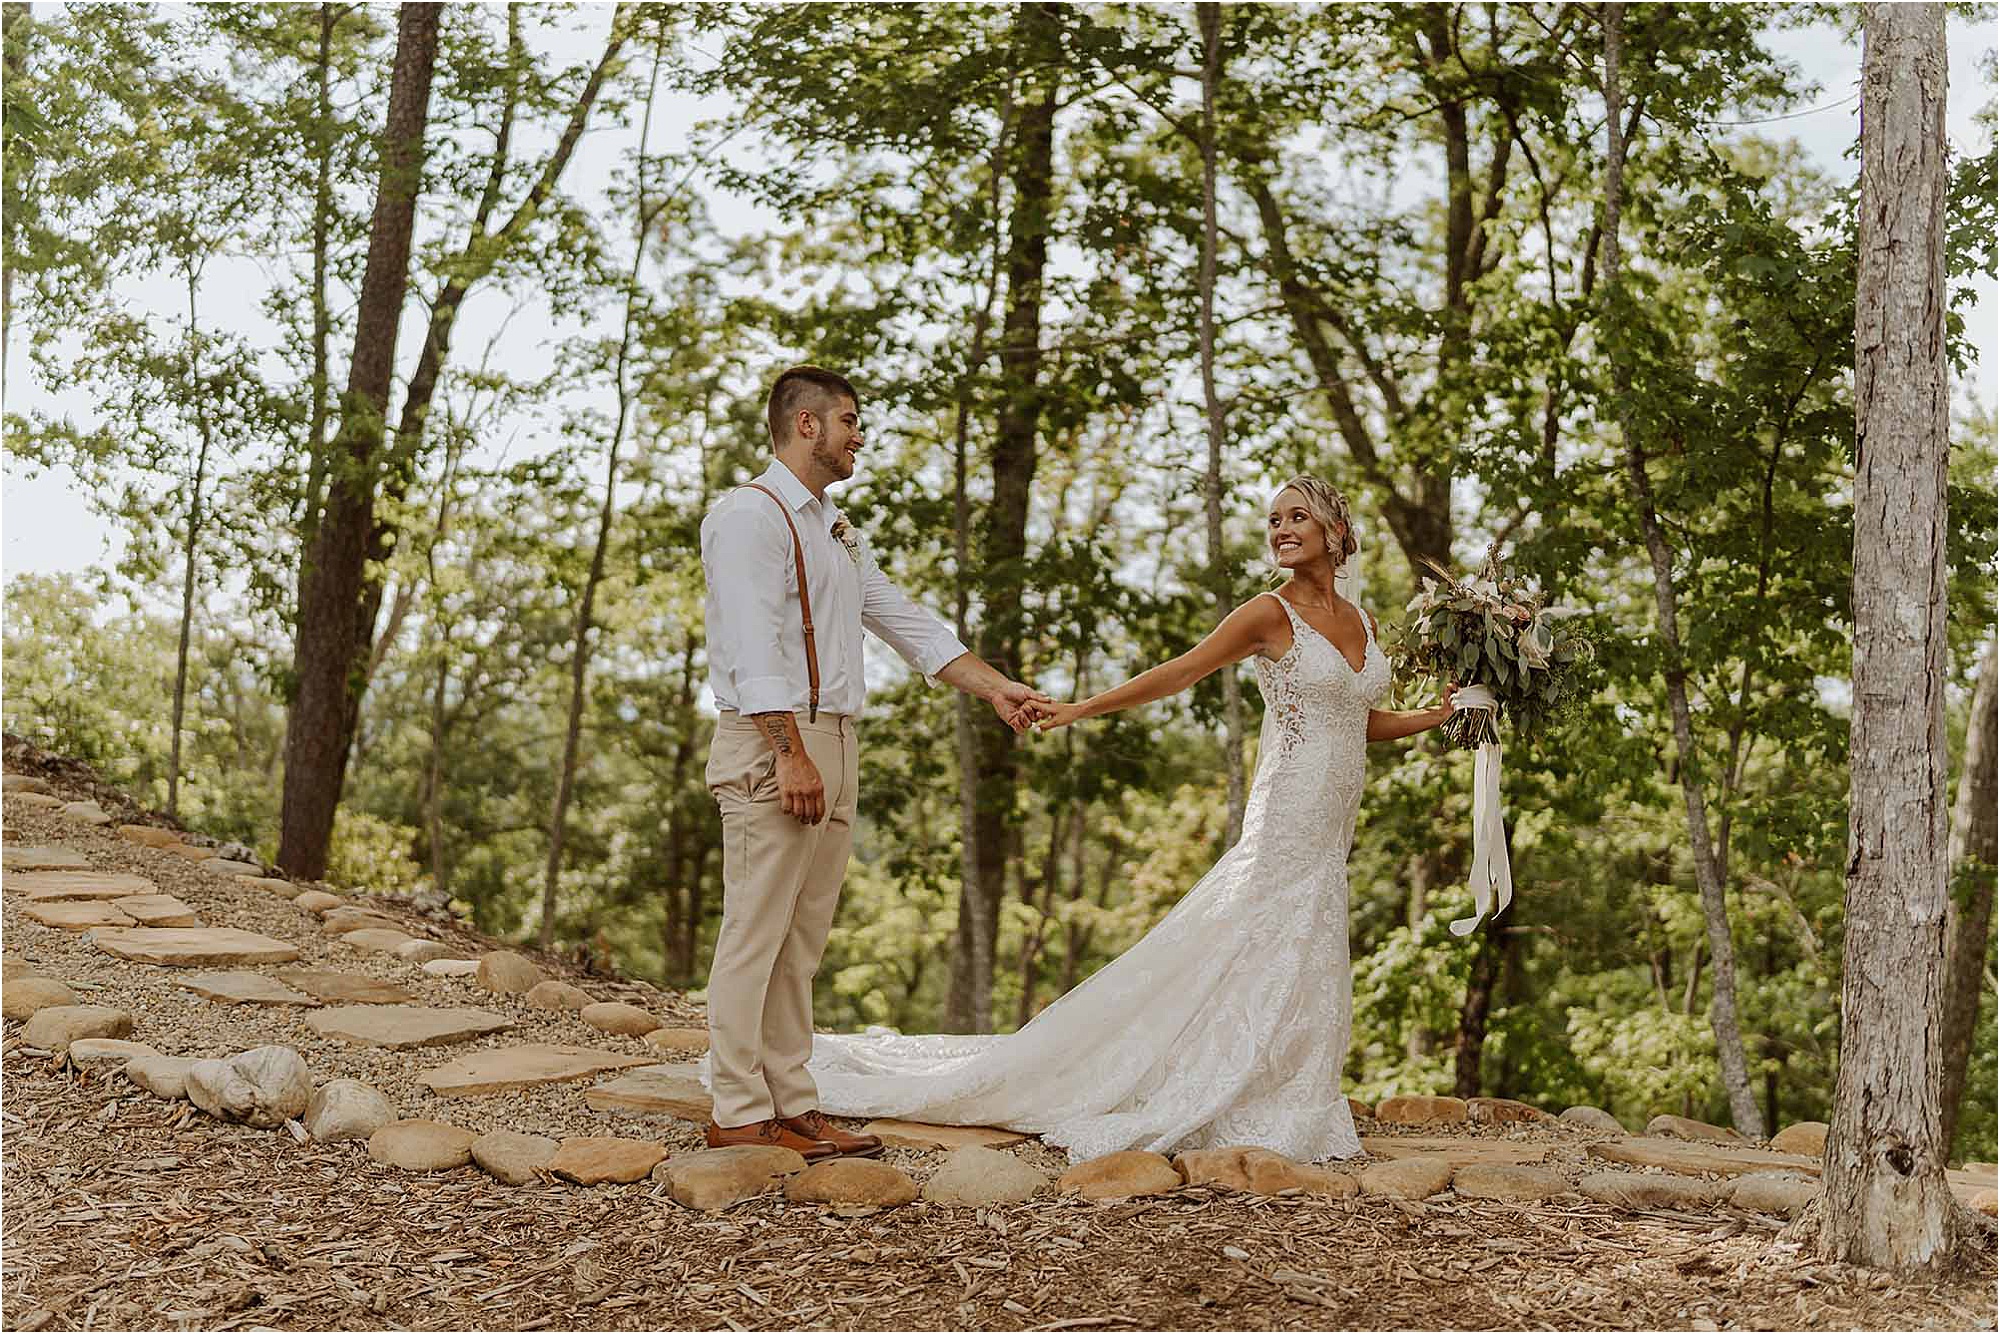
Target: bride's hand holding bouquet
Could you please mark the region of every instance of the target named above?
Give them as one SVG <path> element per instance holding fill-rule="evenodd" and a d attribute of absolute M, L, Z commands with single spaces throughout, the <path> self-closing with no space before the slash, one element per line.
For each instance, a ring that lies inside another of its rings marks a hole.
<path fill-rule="evenodd" d="M 1458 685 L 1453 715 L 1440 729 L 1458 749 L 1498 743 L 1498 721 L 1503 714 L 1517 733 L 1532 738 L 1575 696 L 1581 683 L 1577 669 L 1590 659 L 1591 643 L 1561 625 L 1569 611 L 1548 606 L 1542 593 L 1505 570 L 1491 551 L 1482 573 L 1464 580 L 1425 560 L 1439 578 L 1426 577 L 1406 609 L 1413 615 L 1405 628 L 1397 657 L 1398 677 Z"/>

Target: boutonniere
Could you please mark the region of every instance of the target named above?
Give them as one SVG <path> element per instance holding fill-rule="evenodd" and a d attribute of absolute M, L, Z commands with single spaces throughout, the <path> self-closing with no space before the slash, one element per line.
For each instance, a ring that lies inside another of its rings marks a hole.
<path fill-rule="evenodd" d="M 843 516 L 835 518 L 830 529 L 831 536 L 841 543 L 846 550 L 851 560 L 858 564 L 861 557 L 858 537 Z"/>

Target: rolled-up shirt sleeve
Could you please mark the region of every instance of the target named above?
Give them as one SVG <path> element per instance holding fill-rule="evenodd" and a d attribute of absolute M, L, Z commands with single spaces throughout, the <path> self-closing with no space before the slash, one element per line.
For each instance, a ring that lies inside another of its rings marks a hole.
<path fill-rule="evenodd" d="M 865 537 L 860 541 L 862 614 L 864 628 L 889 645 L 913 668 L 927 677 L 934 677 L 937 671 L 968 651 L 946 624 L 895 586 L 881 570 Z"/>
<path fill-rule="evenodd" d="M 719 507 L 704 520 L 701 531 L 702 559 L 716 594 L 711 625 L 706 627 L 712 651 L 729 665 L 739 713 L 794 712 L 793 694 L 782 649 L 785 596 L 793 565 L 788 560 L 791 538 L 783 517 L 768 502 L 757 509 L 734 505 Z"/>

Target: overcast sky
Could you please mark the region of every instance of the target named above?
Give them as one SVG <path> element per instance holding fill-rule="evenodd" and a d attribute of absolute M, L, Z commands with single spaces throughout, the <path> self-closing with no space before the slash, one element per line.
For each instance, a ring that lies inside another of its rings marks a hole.
<path fill-rule="evenodd" d="M 93 511 L 76 478 L 63 468 L 25 478 L 9 457 L 0 480 L 0 569 L 8 577 L 25 572 L 77 571 L 113 560 L 122 537 Z M 1830 27 L 1774 35 L 1774 49 L 1794 62 L 1821 90 L 1798 115 L 1745 129 L 1768 138 L 1793 138 L 1828 175 L 1849 180 L 1858 164 L 1847 156 L 1859 133 L 1858 96 L 1859 48 Z M 1948 133 L 1957 151 L 1976 151 L 1981 145 L 1973 116 L 1992 96 L 1981 67 L 1996 45 L 1993 25 L 1952 21 Z M 1996 306 L 1992 282 L 1984 281 L 1971 324 L 1980 362 L 1955 388 L 1954 401 L 1973 399 L 1990 409 L 1995 402 Z M 593 194 L 588 182 L 608 175 L 636 137 L 636 113 L 632 128 L 608 127 L 586 137 L 565 183 L 576 193 Z M 18 346 L 8 348 L 5 404 L 9 411 L 55 410 L 86 420 L 91 407 L 84 395 L 50 394 L 14 371 Z M 609 5 L 578 7 L 576 30 L 558 43 L 566 60 L 587 60 L 600 43 Z M 509 338 L 524 365 L 545 364 L 550 330 L 544 321 L 523 319 L 510 326 Z M 713 200 L 716 223 L 728 231 L 743 231 L 768 227 L 773 220 L 730 199 Z M 249 300 L 233 313 L 225 296 L 209 297 L 210 318 L 252 330 L 268 326 Z M 680 101 L 664 136 L 656 127 L 655 148 L 678 148 L 690 120 L 712 109 Z M 399 364 L 407 368 L 419 332 L 406 322 Z M 480 328 L 468 307 L 466 327 Z M 491 313 L 496 322 L 507 313 L 504 305 Z"/>

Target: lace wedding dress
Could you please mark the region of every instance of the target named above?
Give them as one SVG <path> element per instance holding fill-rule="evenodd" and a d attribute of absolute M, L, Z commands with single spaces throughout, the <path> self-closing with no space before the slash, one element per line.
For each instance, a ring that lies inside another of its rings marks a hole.
<path fill-rule="evenodd" d="M 1000 1126 L 1039 1135 L 1080 1161 L 1127 1148 L 1170 1153 L 1189 1148 L 1255 1144 L 1303 1161 L 1352 1156 L 1360 1146 L 1339 1080 L 1351 1030 L 1347 862 L 1362 787 L 1368 710 L 1388 686 L 1389 664 L 1370 631 L 1359 671 L 1280 597 L 1293 624 L 1293 645 L 1279 660 L 1254 659 L 1266 706 L 1258 769 L 1247 801 L 1242 837 L 1148 934 L 1013 1034 L 994 1036 L 903 1035 L 879 1028 L 860 1035 L 816 1035 L 810 1068 L 826 1112 L 840 1116 L 890 1116 L 933 1123 Z"/>

